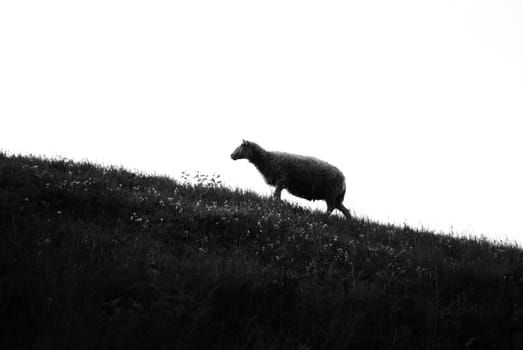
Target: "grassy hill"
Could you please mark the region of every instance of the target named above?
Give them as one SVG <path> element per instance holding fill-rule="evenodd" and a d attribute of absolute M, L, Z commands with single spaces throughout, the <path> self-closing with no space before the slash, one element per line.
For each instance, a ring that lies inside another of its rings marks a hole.
<path fill-rule="evenodd" d="M 355 219 L 347 221 L 241 191 L 224 188 L 213 178 L 201 178 L 198 185 L 181 184 L 168 178 L 146 176 L 115 168 L 103 168 L 89 164 L 0 154 L 0 349 L 404 349 L 521 348 L 523 331 L 523 253 L 518 247 L 493 244 L 487 241 L 457 238 Z"/>

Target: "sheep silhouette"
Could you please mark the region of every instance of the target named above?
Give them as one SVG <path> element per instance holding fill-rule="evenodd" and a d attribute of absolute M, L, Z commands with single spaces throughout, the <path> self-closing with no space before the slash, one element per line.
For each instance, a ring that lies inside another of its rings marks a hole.
<path fill-rule="evenodd" d="M 346 191 L 345 178 L 342 172 L 334 166 L 317 158 L 281 152 L 275 152 L 267 151 L 254 142 L 243 140 L 242 144 L 230 155 L 233 160 L 246 159 L 254 165 L 262 175 L 268 185 L 275 186 L 274 197 L 280 200 L 283 188 L 295 196 L 310 200 L 324 200 L 327 204 L 327 215 L 331 214 L 334 209 L 339 209 L 347 219 L 351 218 L 349 210 L 342 204 Z"/>

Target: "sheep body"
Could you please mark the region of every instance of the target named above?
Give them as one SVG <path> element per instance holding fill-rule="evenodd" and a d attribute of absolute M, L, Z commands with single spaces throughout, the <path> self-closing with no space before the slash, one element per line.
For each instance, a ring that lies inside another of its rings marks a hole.
<path fill-rule="evenodd" d="M 280 152 L 273 152 L 267 151 L 255 143 L 245 140 L 231 155 L 232 160 L 247 159 L 257 168 L 264 178 L 267 184 L 276 187 L 274 196 L 279 199 L 283 189 L 296 196 L 310 200 L 325 200 L 327 204 L 327 214 L 331 213 L 333 209 L 338 208 L 347 218 L 351 218 L 349 210 L 342 205 L 346 189 L 344 175 L 338 168 L 322 160 L 312 157 Z"/>

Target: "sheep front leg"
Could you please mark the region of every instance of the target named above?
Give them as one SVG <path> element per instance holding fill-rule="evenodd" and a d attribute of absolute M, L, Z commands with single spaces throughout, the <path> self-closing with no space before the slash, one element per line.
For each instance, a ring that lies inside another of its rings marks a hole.
<path fill-rule="evenodd" d="M 281 193 L 283 188 L 279 185 L 276 185 L 276 187 L 273 195 L 274 199 L 279 200 L 281 200 Z"/>

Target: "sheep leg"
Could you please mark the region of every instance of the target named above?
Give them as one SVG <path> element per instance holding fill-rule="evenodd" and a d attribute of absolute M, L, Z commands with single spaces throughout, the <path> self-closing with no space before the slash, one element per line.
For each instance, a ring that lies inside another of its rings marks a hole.
<path fill-rule="evenodd" d="M 336 207 L 343 213 L 346 218 L 347 219 L 351 219 L 351 215 L 349 210 L 345 207 L 344 208 L 343 204 L 339 203 Z"/>
<path fill-rule="evenodd" d="M 326 211 L 327 217 L 330 216 L 330 215 L 334 209 L 334 205 L 328 202 L 327 203 L 327 213 Z"/>
<path fill-rule="evenodd" d="M 275 191 L 273 195 L 274 199 L 281 200 L 281 196 L 282 188 L 280 185 L 277 185 Z"/>

